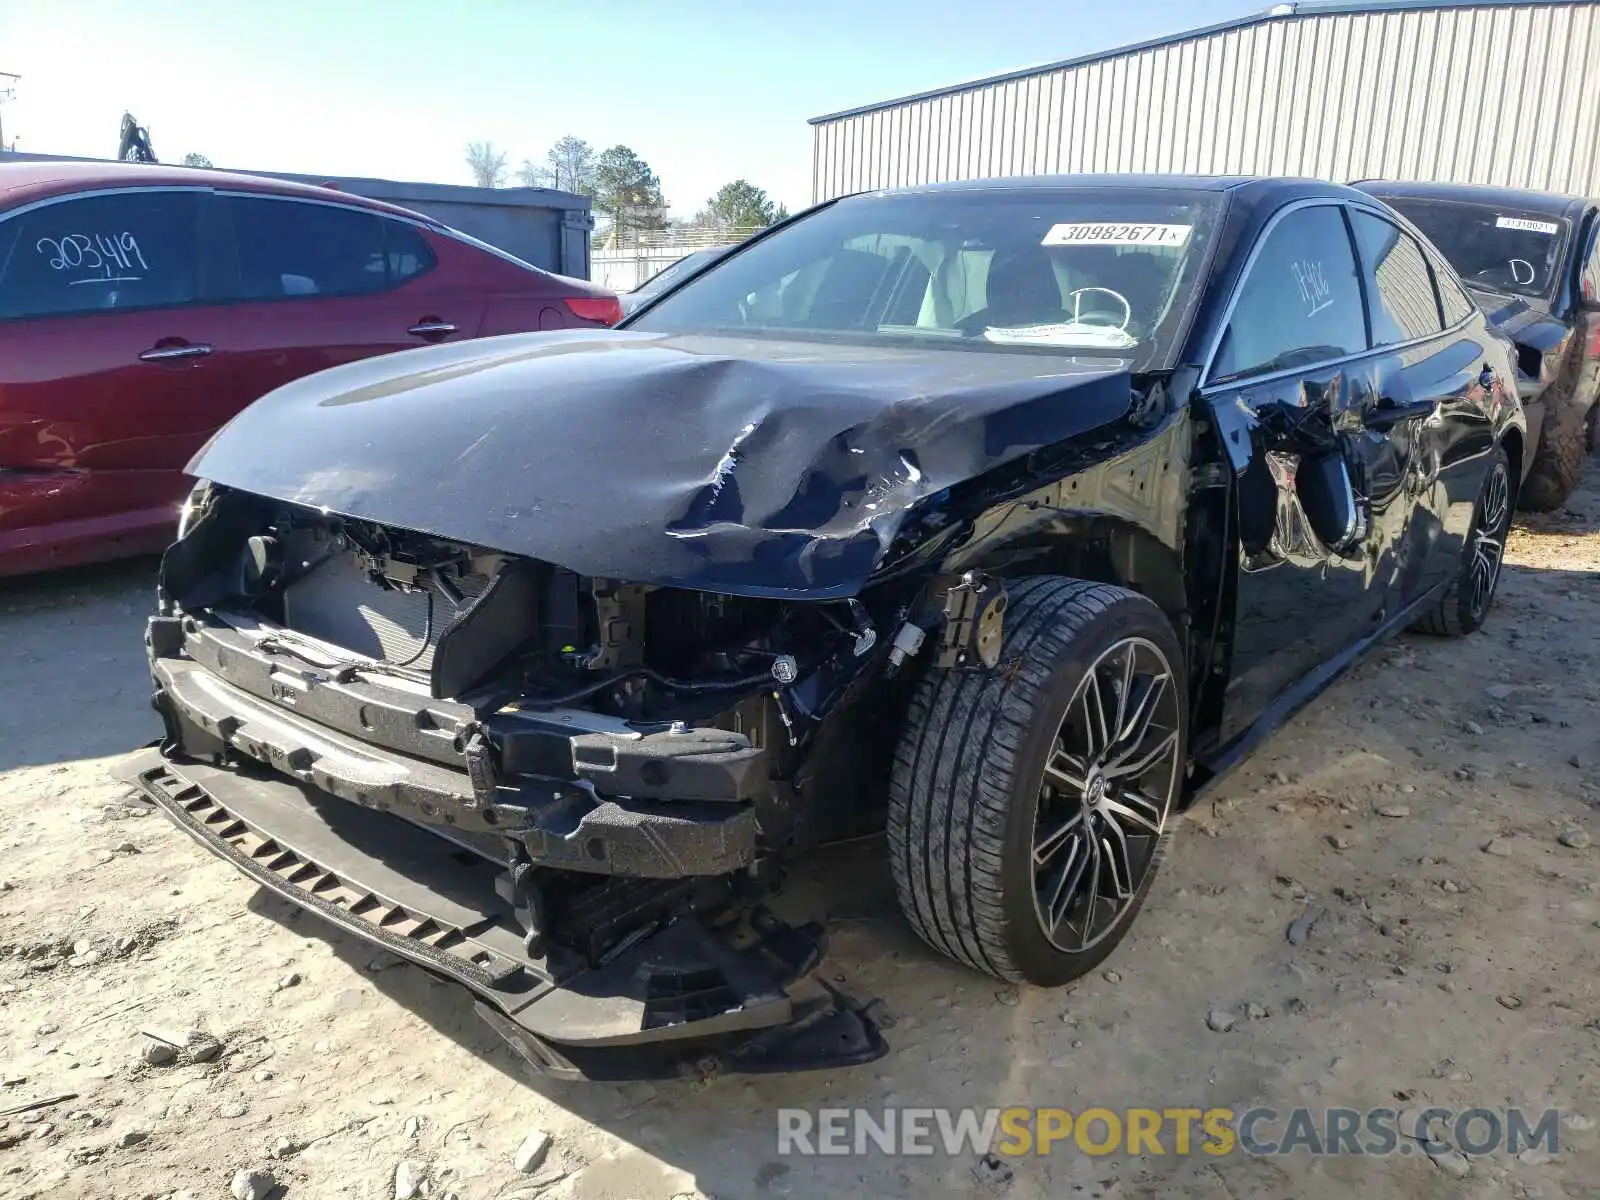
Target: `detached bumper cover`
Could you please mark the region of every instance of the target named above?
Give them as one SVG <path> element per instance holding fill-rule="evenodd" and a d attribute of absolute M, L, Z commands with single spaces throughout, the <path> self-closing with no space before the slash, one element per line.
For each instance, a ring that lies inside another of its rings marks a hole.
<path fill-rule="evenodd" d="M 191 836 L 261 885 L 348 931 L 472 990 L 483 1018 L 540 1072 L 573 1078 L 620 1079 L 725 1071 L 770 1072 L 856 1064 L 881 1057 L 886 1048 L 872 1020 L 813 972 L 824 951 L 821 927 L 791 928 L 757 908 L 738 923 L 714 929 L 695 917 L 681 917 L 595 966 L 573 954 L 529 958 L 515 909 L 495 892 L 503 863 L 462 852 L 461 844 L 387 813 L 362 808 L 291 780 L 168 759 L 152 748 L 133 756 L 120 771 Z"/>

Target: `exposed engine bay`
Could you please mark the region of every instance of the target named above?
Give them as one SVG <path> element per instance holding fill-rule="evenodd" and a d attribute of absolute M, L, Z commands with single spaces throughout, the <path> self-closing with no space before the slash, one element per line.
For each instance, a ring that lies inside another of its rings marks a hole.
<path fill-rule="evenodd" d="M 595 964 L 676 913 L 769 890 L 774 854 L 861 826 L 870 776 L 870 714 L 860 713 L 836 730 L 825 727 L 869 662 L 893 670 L 922 645 L 922 631 L 902 619 L 899 645 L 883 644 L 879 624 L 861 600 L 788 602 L 587 578 L 546 563 L 219 489 L 202 489 L 163 568 L 163 615 L 152 627 L 156 652 L 170 647 L 246 693 L 316 721 L 320 728 L 291 730 L 292 715 L 270 714 L 282 744 L 241 736 L 237 716 L 197 731 L 170 711 L 199 681 L 174 677 L 163 690 L 171 740 L 220 762 L 250 758 L 291 769 L 327 791 L 437 827 L 512 872 L 532 952 L 552 941 Z M 318 748 L 339 730 L 417 762 L 388 788 L 369 786 L 370 764 L 340 765 L 355 750 Z M 956 587 L 963 617 L 955 625 L 977 655 L 983 588 Z M 818 741 L 850 753 L 826 755 L 821 779 L 808 762 Z M 816 802 L 795 803 L 795 793 L 814 786 Z M 997 610 L 989 615 L 987 643 L 998 637 Z M 604 892 L 604 920 L 586 913 Z"/>

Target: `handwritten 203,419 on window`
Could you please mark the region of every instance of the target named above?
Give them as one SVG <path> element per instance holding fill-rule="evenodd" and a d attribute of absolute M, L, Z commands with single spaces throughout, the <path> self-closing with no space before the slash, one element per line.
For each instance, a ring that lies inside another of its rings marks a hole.
<path fill-rule="evenodd" d="M 38 253 L 47 256 L 50 269 L 74 276 L 67 281 L 69 286 L 139 281 L 150 268 L 132 231 L 117 233 L 68 233 L 55 237 L 40 237 L 35 246 Z"/>
<path fill-rule="evenodd" d="M 1186 244 L 1194 226 L 1185 224 L 1114 222 L 1074 222 L 1056 224 L 1046 234 L 1040 243 L 1044 246 L 1063 246 L 1086 245 L 1181 247 Z"/>

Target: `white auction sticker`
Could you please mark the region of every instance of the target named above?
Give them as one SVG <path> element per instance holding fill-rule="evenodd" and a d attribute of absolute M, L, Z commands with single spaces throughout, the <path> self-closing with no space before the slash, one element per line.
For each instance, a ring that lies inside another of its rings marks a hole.
<path fill-rule="evenodd" d="M 1512 229 L 1548 235 L 1556 235 L 1561 228 L 1558 223 L 1521 218 L 1498 216 L 1496 222 L 1496 228 Z"/>
<path fill-rule="evenodd" d="M 1111 223 L 1080 222 L 1055 224 L 1040 242 L 1045 246 L 1088 245 L 1146 245 L 1175 247 L 1185 245 L 1193 229 L 1192 225 L 1115 222 Z"/>

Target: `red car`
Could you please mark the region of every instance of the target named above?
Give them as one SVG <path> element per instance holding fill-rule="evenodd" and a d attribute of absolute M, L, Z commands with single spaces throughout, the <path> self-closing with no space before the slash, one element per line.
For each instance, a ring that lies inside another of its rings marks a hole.
<path fill-rule="evenodd" d="M 561 327 L 610 325 L 621 317 L 617 296 L 599 286 L 541 271 L 422 215 L 336 191 L 227 173 L 134 164 L 28 162 L 0 165 L 0 576 L 159 551 L 170 541 L 188 482 L 181 470 L 214 431 L 254 399 L 292 379 L 355 359 L 450 340 Z"/>

